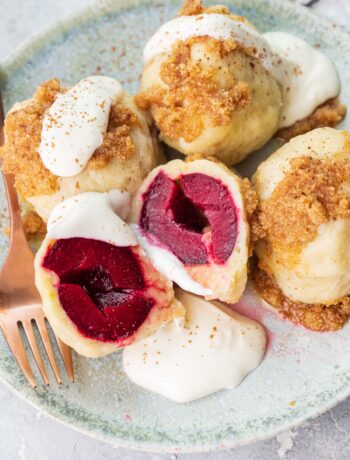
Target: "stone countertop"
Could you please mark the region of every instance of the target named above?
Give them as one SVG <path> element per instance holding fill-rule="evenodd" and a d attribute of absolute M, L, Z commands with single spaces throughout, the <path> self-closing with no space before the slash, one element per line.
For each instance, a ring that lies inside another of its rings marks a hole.
<path fill-rule="evenodd" d="M 350 456 L 350 400 L 345 401 L 323 416 L 303 424 L 300 428 L 287 431 L 270 440 L 232 450 L 202 454 L 167 455 L 149 454 L 118 448 L 77 432 L 53 420 L 30 406 L 4 386 L 0 385 L 0 459 L 9 460 L 83 460 L 190 460 L 194 459 L 201 460 L 277 460 L 281 459 L 290 460 L 348 460 Z M 10 53 L 12 49 L 40 28 L 49 24 L 71 11 L 88 2 L 87 0 L 0 0 L 0 61 Z M 297 0 L 300 2 L 350 31 L 350 0 Z"/>

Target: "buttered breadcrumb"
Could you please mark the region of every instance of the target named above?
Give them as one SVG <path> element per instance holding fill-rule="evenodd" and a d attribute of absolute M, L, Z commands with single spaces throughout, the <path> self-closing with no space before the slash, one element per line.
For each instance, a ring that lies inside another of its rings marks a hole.
<path fill-rule="evenodd" d="M 260 203 L 259 216 L 259 222 L 261 226 L 260 234 L 271 248 L 298 254 L 305 245 L 313 240 L 317 235 L 319 225 L 332 220 L 350 218 L 350 199 L 348 193 L 340 186 L 350 180 L 350 162 L 323 160 L 304 156 L 291 160 L 291 169 L 278 184 L 270 198 Z"/>
<path fill-rule="evenodd" d="M 219 41 L 208 37 L 193 37 L 184 41 L 179 41 L 173 50 L 169 59 L 161 65 L 160 74 L 161 79 L 167 87 L 154 86 L 136 96 L 136 102 L 141 108 L 151 110 L 155 120 L 162 134 L 172 139 L 182 138 L 187 142 L 194 142 L 202 133 L 205 126 L 205 119 L 209 119 L 211 125 L 215 127 L 229 125 L 233 112 L 243 110 L 251 102 L 251 94 L 247 83 L 240 81 L 236 81 L 233 75 L 226 74 L 225 88 L 222 86 L 217 69 L 193 60 L 191 56 L 192 47 L 197 43 L 202 43 L 205 47 L 209 56 L 218 55 L 223 57 L 232 51 L 242 52 L 237 44 L 232 40 Z"/>
<path fill-rule="evenodd" d="M 295 137 L 306 133 L 314 129 L 324 127 L 334 127 L 338 125 L 346 115 L 346 106 L 340 103 L 339 98 L 333 98 L 316 108 L 314 112 L 303 120 L 298 121 L 290 127 L 284 128 L 277 132 L 276 137 L 286 142 Z"/>
<path fill-rule="evenodd" d="M 135 146 L 130 135 L 131 127 L 138 123 L 137 116 L 132 111 L 120 104 L 116 104 L 111 107 L 108 127 L 102 144 L 95 152 L 88 164 L 88 167 L 92 169 L 99 169 L 104 167 L 110 159 L 115 158 L 125 159 L 131 156 L 135 153 Z"/>
<path fill-rule="evenodd" d="M 251 26 L 252 26 L 246 18 L 242 16 L 238 16 L 230 12 L 230 11 L 226 6 L 222 5 L 216 5 L 208 7 L 203 7 L 203 0 L 185 0 L 184 4 L 180 10 L 177 16 L 190 16 L 204 14 L 220 14 L 228 16 L 233 19 L 239 22 L 243 22 Z"/>
<path fill-rule="evenodd" d="M 22 222 L 25 233 L 27 237 L 28 238 L 32 236 L 45 235 L 46 233 L 46 225 L 44 222 L 36 212 L 32 210 L 30 210 L 25 213 L 22 217 Z"/>
<path fill-rule="evenodd" d="M 185 0 L 184 4 L 180 10 L 178 14 L 178 16 L 188 16 L 195 15 L 203 13 L 203 9 L 202 0 Z"/>
<path fill-rule="evenodd" d="M 5 134 L 5 144 L 0 149 L 0 156 L 3 168 L 6 173 L 14 174 L 16 179 L 16 187 L 22 198 L 54 193 L 58 191 L 58 178 L 45 168 L 41 160 L 38 150 L 40 144 L 43 119 L 46 111 L 54 102 L 58 95 L 67 91 L 60 84 L 59 79 L 51 79 L 40 85 L 34 94 L 33 99 L 17 106 L 7 115 L 4 128 Z M 93 155 L 86 167 L 93 169 L 103 168 L 110 159 L 115 158 L 125 159 L 134 154 L 135 148 L 130 135 L 130 127 L 137 123 L 137 116 L 123 105 L 117 104 L 111 107 L 108 129 L 102 144 Z"/>
<path fill-rule="evenodd" d="M 278 313 L 284 318 L 291 321 L 296 324 L 315 331 L 322 332 L 335 331 L 343 327 L 350 317 L 350 296 L 343 297 L 335 303 L 329 305 L 319 304 L 309 304 L 293 301 L 285 296 L 281 289 L 277 285 L 272 275 L 256 266 L 253 271 L 253 278 L 254 284 L 259 294 L 268 304 L 277 309 Z"/>

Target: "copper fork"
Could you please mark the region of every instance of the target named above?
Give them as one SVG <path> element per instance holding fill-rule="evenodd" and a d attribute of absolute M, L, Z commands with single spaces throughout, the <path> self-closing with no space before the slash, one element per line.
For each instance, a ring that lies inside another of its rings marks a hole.
<path fill-rule="evenodd" d="M 45 383 L 49 385 L 49 380 L 37 342 L 33 327 L 36 324 L 56 379 L 58 383 L 62 382 L 49 336 L 43 311 L 41 299 L 34 282 L 34 255 L 29 246 L 22 225 L 20 208 L 16 191 L 14 185 L 14 176 L 2 173 L 4 181 L 9 207 L 11 229 L 9 247 L 7 257 L 0 272 L 0 327 L 21 369 L 33 388 L 37 385 L 27 356 L 25 347 L 20 334 L 19 325 L 22 325 L 37 365 Z M 74 379 L 73 363 L 70 348 L 56 337 L 57 343 L 69 378 L 72 383 Z M 3 106 L 0 92 L 0 146 L 4 141 L 4 134 L 3 130 L 4 118 Z"/>

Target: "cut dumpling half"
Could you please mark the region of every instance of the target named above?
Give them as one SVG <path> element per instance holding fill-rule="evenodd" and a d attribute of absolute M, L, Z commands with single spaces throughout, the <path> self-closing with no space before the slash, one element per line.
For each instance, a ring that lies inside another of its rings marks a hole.
<path fill-rule="evenodd" d="M 245 199 L 248 181 L 240 178 L 232 171 L 222 164 L 204 159 L 185 162 L 177 159 L 157 168 L 150 173 L 134 197 L 130 219 L 142 245 L 151 259 L 156 268 L 185 290 L 204 296 L 208 299 L 218 299 L 228 302 L 235 302 L 240 298 L 246 285 L 250 235 Z"/>
<path fill-rule="evenodd" d="M 253 181 L 260 200 L 259 210 L 260 238 L 255 247 L 259 262 L 254 276 L 256 285 L 262 297 L 285 317 L 308 328 L 321 331 L 335 330 L 340 328 L 350 316 L 350 133 L 329 128 L 320 128 L 292 140 L 259 166 Z"/>
<path fill-rule="evenodd" d="M 182 308 L 179 302 L 175 300 L 172 284 L 154 268 L 137 241 L 132 231 L 114 211 L 118 210 L 122 215 L 126 199 L 118 190 L 108 194 L 88 193 L 70 198 L 54 209 L 48 224 L 48 234 L 36 256 L 35 265 L 36 285 L 42 298 L 44 311 L 55 333 L 61 340 L 81 354 L 88 357 L 99 357 L 115 351 L 147 336 L 174 318 L 182 314 Z"/>

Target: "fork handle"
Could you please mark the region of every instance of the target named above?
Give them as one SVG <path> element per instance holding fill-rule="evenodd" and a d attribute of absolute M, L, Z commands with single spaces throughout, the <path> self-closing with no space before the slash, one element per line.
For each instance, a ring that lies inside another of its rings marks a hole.
<path fill-rule="evenodd" d="M 10 247 L 16 241 L 20 240 L 24 240 L 27 242 L 24 231 L 22 223 L 20 207 L 17 193 L 15 187 L 15 180 L 14 175 L 10 174 L 6 174 L 2 172 L 3 179 L 8 202 L 10 218 L 11 232 L 10 243 Z"/>
<path fill-rule="evenodd" d="M 14 243 L 14 239 L 26 240 L 21 218 L 21 214 L 19 202 L 17 194 L 15 187 L 15 180 L 14 175 L 10 174 L 6 174 L 2 172 L 3 179 L 8 202 L 10 216 L 11 234 L 11 238 L 10 245 Z"/>

